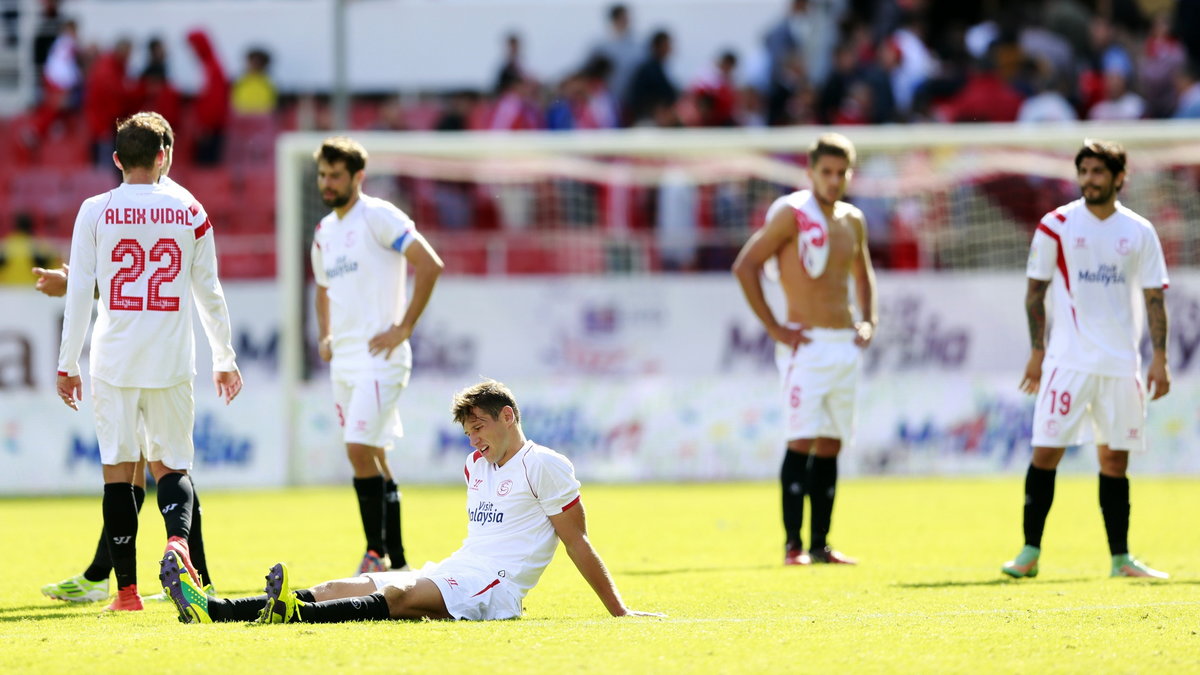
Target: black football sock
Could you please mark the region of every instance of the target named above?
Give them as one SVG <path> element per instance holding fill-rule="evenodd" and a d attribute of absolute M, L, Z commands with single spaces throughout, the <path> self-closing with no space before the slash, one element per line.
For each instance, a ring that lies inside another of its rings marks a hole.
<path fill-rule="evenodd" d="M 84 578 L 92 582 L 98 582 L 108 579 L 112 571 L 112 562 L 109 552 L 107 538 L 103 527 L 92 562 L 83 574 Z M 139 515 L 145 498 L 145 488 L 133 484 L 133 493 Z"/>
<path fill-rule="evenodd" d="M 310 603 L 316 602 L 315 596 L 310 589 L 300 589 L 292 591 L 293 595 L 303 602 Z"/>
<path fill-rule="evenodd" d="M 811 536 L 810 549 L 819 551 L 827 547 L 827 536 L 830 529 L 832 512 L 835 498 L 837 475 L 837 458 L 812 456 L 808 472 L 808 486 L 807 491 L 811 506 Z"/>
<path fill-rule="evenodd" d="M 1130 514 L 1129 481 L 1127 477 L 1111 477 L 1100 473 L 1099 480 L 1099 498 L 1111 555 L 1128 554 L 1127 540 Z"/>
<path fill-rule="evenodd" d="M 362 522 L 366 539 L 366 547 L 380 555 L 385 554 L 387 550 L 384 541 L 383 517 L 384 513 L 384 480 L 383 475 L 366 478 L 354 478 L 353 483 L 357 494 Z"/>
<path fill-rule="evenodd" d="M 1045 523 L 1054 498 L 1056 469 L 1047 470 L 1039 469 L 1031 464 L 1028 469 L 1025 484 L 1025 501 L 1023 521 L 1023 526 L 1026 545 L 1040 548 Z"/>
<path fill-rule="evenodd" d="M 110 557 L 113 563 L 118 588 L 124 588 L 137 583 L 136 563 L 136 539 L 138 527 L 138 513 L 132 483 L 105 483 L 102 506 L 104 525 Z"/>
<path fill-rule="evenodd" d="M 385 483 L 385 536 L 387 552 L 390 558 L 392 568 L 400 568 L 407 564 L 403 544 L 401 530 L 401 495 L 395 482 L 388 479 Z"/>
<path fill-rule="evenodd" d="M 805 485 L 807 478 L 809 455 L 786 448 L 780 475 L 782 494 L 782 511 L 787 547 L 791 549 L 802 549 L 801 527 L 803 522 Z"/>
<path fill-rule="evenodd" d="M 380 592 L 366 596 L 325 601 L 306 604 L 297 613 L 297 620 L 306 623 L 335 623 L 355 621 L 376 621 L 389 619 L 389 609 L 384 597 Z"/>
<path fill-rule="evenodd" d="M 194 567 L 201 576 L 205 585 L 214 584 L 208 568 L 202 532 L 202 510 L 198 494 L 195 490 L 193 482 L 193 509 L 191 527 L 188 542 L 190 557 Z"/>
<path fill-rule="evenodd" d="M 192 483 L 186 474 L 171 472 L 163 476 L 157 483 L 157 498 L 159 509 L 163 516 L 167 537 L 180 537 L 187 540 L 190 534 L 194 499 Z"/>
<path fill-rule="evenodd" d="M 258 618 L 261 611 L 266 607 L 267 595 L 260 595 L 244 598 L 229 599 L 217 598 L 208 598 L 208 613 L 214 622 L 254 621 Z"/>

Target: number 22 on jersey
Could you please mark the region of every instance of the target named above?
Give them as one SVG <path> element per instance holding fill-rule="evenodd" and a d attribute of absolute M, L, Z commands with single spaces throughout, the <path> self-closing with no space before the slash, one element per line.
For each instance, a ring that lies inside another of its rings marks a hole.
<path fill-rule="evenodd" d="M 170 238 L 161 238 L 146 252 L 136 239 L 126 238 L 120 240 L 114 248 L 111 257 L 112 262 L 124 264 L 111 279 L 109 306 L 110 310 L 141 311 L 180 311 L 180 301 L 179 297 L 163 296 L 160 291 L 162 284 L 175 280 L 181 270 L 182 253 L 177 242 Z M 156 263 L 167 261 L 166 265 L 157 268 L 150 276 L 145 298 L 123 294 L 125 284 L 138 280 L 146 270 L 147 254 L 150 261 Z"/>

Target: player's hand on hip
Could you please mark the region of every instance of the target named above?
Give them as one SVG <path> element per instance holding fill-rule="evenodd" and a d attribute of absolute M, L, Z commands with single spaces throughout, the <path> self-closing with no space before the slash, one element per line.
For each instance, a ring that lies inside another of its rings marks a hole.
<path fill-rule="evenodd" d="M 77 401 L 82 400 L 82 385 L 80 375 L 71 376 L 61 375 L 57 375 L 56 386 L 57 392 L 60 397 L 67 406 L 74 410 L 78 411 Z"/>
<path fill-rule="evenodd" d="M 32 273 L 38 277 L 35 283 L 35 289 L 50 297 L 60 297 L 65 295 L 67 284 L 67 268 L 65 264 L 62 269 L 56 270 L 49 270 L 39 267 L 32 268 Z"/>
<path fill-rule="evenodd" d="M 318 353 L 323 362 L 330 362 L 333 356 L 332 349 L 332 340 L 330 336 L 325 337 L 320 339 L 318 343 Z"/>
<path fill-rule="evenodd" d="M 799 346 L 811 342 L 811 338 L 809 338 L 802 327 L 798 328 L 785 326 L 780 326 L 776 328 L 768 330 L 770 337 L 777 342 L 785 345 L 794 349 Z"/>
<path fill-rule="evenodd" d="M 239 370 L 232 371 L 217 371 L 213 373 L 213 379 L 218 396 L 225 400 L 226 405 L 230 404 L 235 397 L 240 393 L 243 383 Z"/>
<path fill-rule="evenodd" d="M 1040 381 L 1042 373 L 1042 365 L 1044 357 L 1044 350 L 1033 350 L 1025 369 L 1024 375 L 1019 387 L 1022 392 L 1029 394 L 1036 394 L 1040 386 Z"/>
<path fill-rule="evenodd" d="M 1147 376 L 1147 388 L 1151 393 L 1151 400 L 1155 400 L 1164 396 L 1169 393 L 1171 382 L 1170 374 L 1165 357 L 1161 357 L 1156 353 L 1152 359 L 1149 368 Z"/>
<path fill-rule="evenodd" d="M 410 337 L 412 329 L 401 324 L 395 324 L 388 329 L 372 337 L 367 344 L 371 355 L 382 355 L 386 359 L 390 358 L 392 351 Z"/>
<path fill-rule="evenodd" d="M 861 348 L 865 348 L 869 346 L 873 340 L 875 329 L 874 324 L 869 321 L 862 321 L 855 324 L 856 335 L 855 338 L 855 344 Z"/>

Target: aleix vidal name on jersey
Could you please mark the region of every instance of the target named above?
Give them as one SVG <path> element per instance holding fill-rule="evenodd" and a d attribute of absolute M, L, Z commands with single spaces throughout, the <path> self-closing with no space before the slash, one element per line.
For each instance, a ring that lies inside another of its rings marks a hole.
<path fill-rule="evenodd" d="M 1095 271 L 1087 270 L 1081 270 L 1077 273 L 1079 282 L 1098 283 L 1107 286 L 1114 283 L 1119 284 L 1126 284 L 1126 277 L 1124 273 L 1120 272 L 1116 265 L 1099 265 Z"/>
<path fill-rule="evenodd" d="M 496 523 L 502 523 L 504 516 L 504 512 L 495 510 L 494 504 L 490 502 L 481 502 L 477 508 L 468 510 L 469 522 L 476 522 L 481 524 Z"/>
<path fill-rule="evenodd" d="M 345 256 L 340 256 L 334 261 L 333 265 L 326 268 L 326 274 L 328 278 L 335 278 L 358 270 L 358 262 L 350 260 Z"/>

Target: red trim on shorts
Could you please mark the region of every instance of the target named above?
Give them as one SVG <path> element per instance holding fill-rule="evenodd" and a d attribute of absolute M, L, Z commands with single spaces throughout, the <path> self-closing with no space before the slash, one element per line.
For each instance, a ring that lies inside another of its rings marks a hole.
<path fill-rule="evenodd" d="M 1057 373 L 1057 366 L 1052 372 L 1050 377 L 1046 385 L 1043 389 L 1039 398 L 1039 403 L 1045 399 L 1046 392 L 1050 391 L 1049 390 Z"/>
<path fill-rule="evenodd" d="M 497 578 L 480 591 L 470 597 L 477 597 L 490 590 L 496 586 L 500 583 L 500 579 Z"/>
<path fill-rule="evenodd" d="M 577 495 L 576 498 L 562 508 L 562 512 L 566 512 L 567 510 L 571 508 L 575 505 L 580 502 L 581 495 Z"/>

